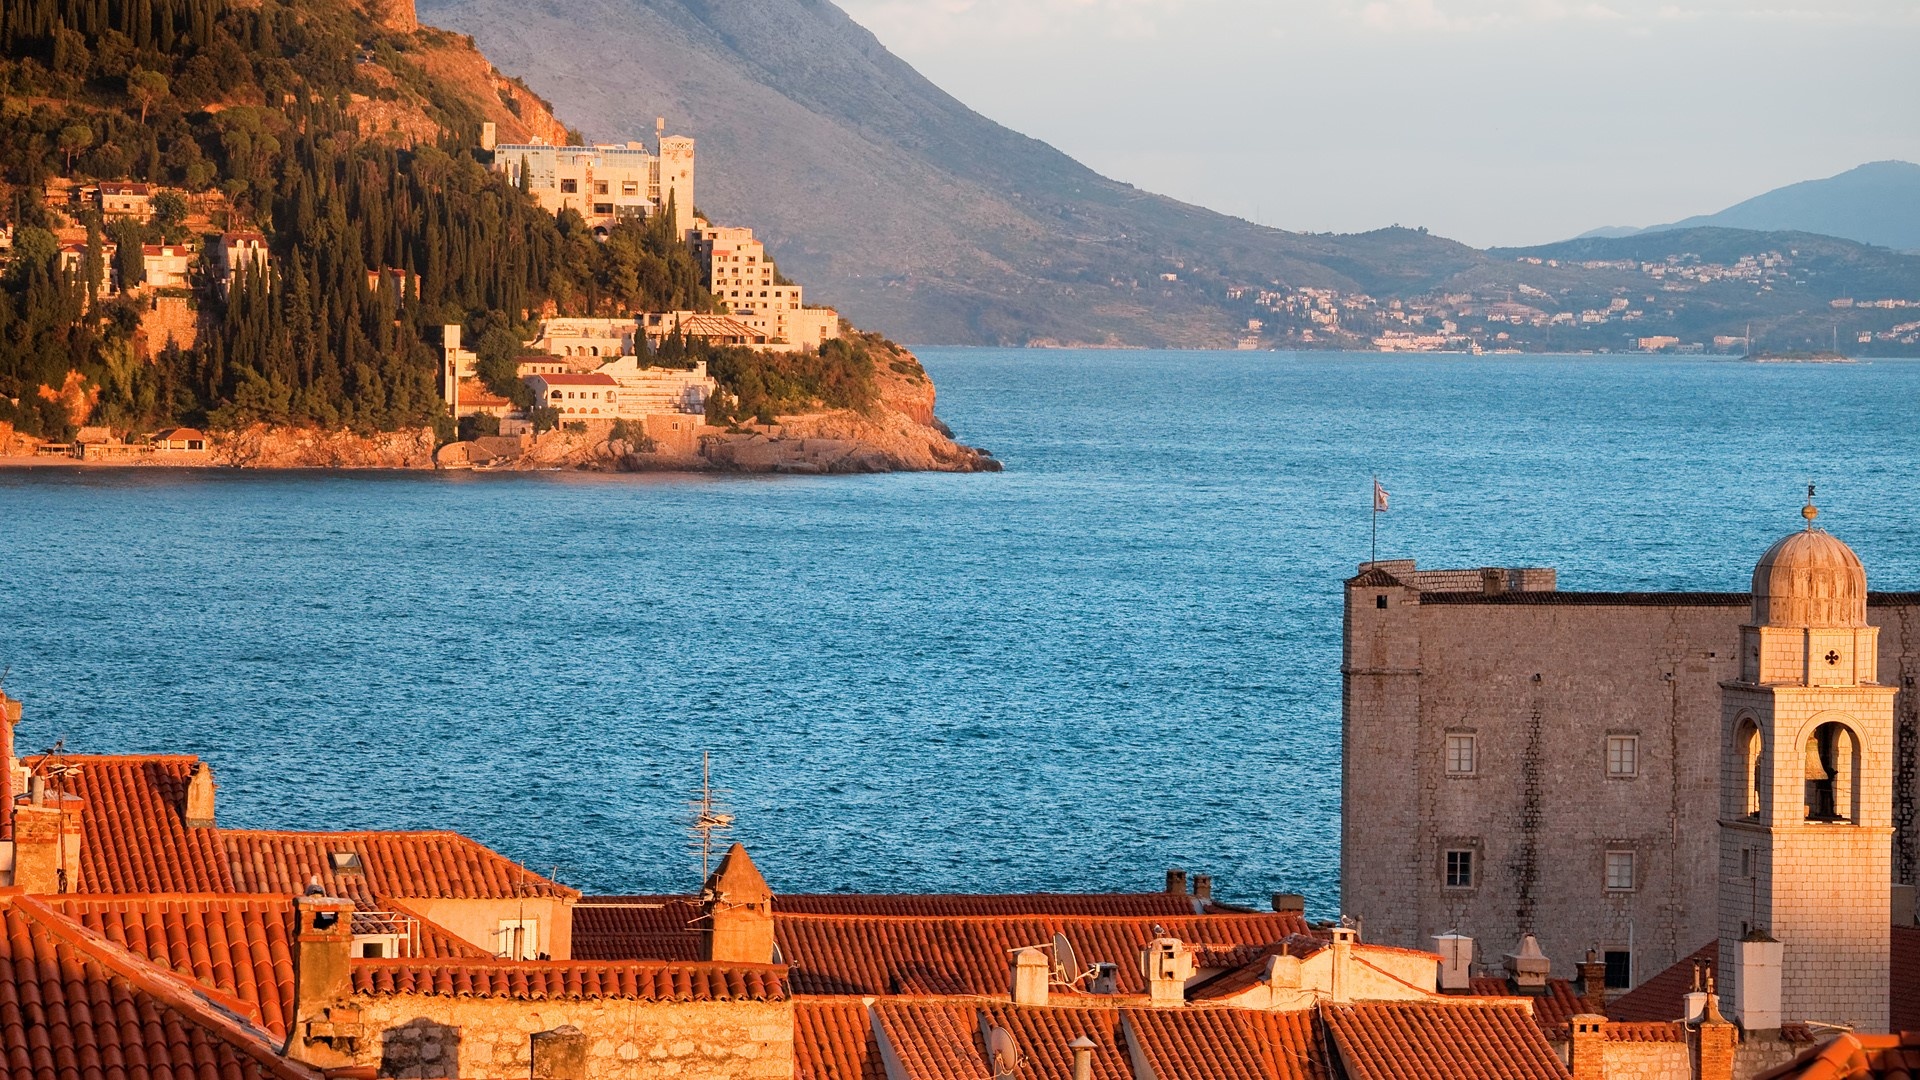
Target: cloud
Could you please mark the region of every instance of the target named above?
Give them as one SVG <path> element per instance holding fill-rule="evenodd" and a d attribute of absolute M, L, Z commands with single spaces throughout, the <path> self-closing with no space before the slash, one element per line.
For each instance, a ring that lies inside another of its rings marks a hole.
<path fill-rule="evenodd" d="M 1196 17 L 1202 8 L 1218 9 L 1217 16 L 1224 21 L 1244 6 L 1237 0 L 841 0 L 848 13 L 891 46 L 910 52 L 959 42 L 988 43 L 993 41 L 1080 38 L 1149 39 L 1158 35 L 1170 22 Z"/>

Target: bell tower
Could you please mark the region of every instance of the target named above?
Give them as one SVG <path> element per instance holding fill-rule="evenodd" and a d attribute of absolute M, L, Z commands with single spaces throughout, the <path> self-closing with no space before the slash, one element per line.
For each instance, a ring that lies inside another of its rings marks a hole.
<path fill-rule="evenodd" d="M 1866 622 L 1866 578 L 1861 562 L 1848 546 L 1817 527 L 1810 487 L 1804 527 L 1768 548 L 1753 572 L 1751 621 L 1741 628 L 1740 678 L 1722 684 L 1723 711 L 1719 897 L 1721 991 L 1727 1008 L 1747 1031 L 1776 1029 L 1784 1022 L 1813 1021 L 1884 1033 L 1889 1025 L 1888 978 L 1891 886 L 1893 710 L 1896 688 L 1877 683 L 1878 631 Z"/>

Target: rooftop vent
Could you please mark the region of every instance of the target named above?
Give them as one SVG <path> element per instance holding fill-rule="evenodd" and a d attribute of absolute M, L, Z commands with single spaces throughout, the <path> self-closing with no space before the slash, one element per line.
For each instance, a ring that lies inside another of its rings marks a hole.
<path fill-rule="evenodd" d="M 337 874 L 355 874 L 364 873 L 364 865 L 358 852 L 346 851 L 329 852 L 328 860 L 331 870 Z"/>

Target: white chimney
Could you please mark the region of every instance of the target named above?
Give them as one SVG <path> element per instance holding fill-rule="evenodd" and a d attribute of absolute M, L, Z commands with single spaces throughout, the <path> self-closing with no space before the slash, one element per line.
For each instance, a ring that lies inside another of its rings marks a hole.
<path fill-rule="evenodd" d="M 1735 972 L 1734 1017 L 1747 1032 L 1778 1030 L 1781 1024 L 1783 944 L 1762 933 L 1756 933 L 1737 943 L 1735 954 Z"/>
<path fill-rule="evenodd" d="M 1523 994 L 1536 994 L 1545 993 L 1551 969 L 1551 962 L 1541 949 L 1536 937 L 1531 933 L 1524 935 L 1517 952 L 1504 956 L 1505 966 L 1516 989 Z"/>
<path fill-rule="evenodd" d="M 1176 938 L 1163 936 L 1150 941 L 1142 951 L 1140 958 L 1140 970 L 1148 984 L 1150 1004 L 1155 1007 L 1176 1007 L 1183 1004 L 1185 981 L 1195 973 L 1193 949 Z"/>
<path fill-rule="evenodd" d="M 1352 1000 L 1352 949 L 1359 939 L 1359 932 L 1354 927 L 1338 926 L 1331 929 L 1332 953 L 1331 996 L 1334 1003 L 1344 1003 Z"/>
<path fill-rule="evenodd" d="M 1011 996 L 1014 1004 L 1043 1006 L 1048 1003 L 1049 989 L 1049 964 L 1045 953 L 1040 948 L 1028 947 L 1020 950 L 1015 954 L 1011 978 Z"/>
<path fill-rule="evenodd" d="M 1433 951 L 1440 956 L 1438 986 L 1443 991 L 1465 991 L 1470 989 L 1470 970 L 1474 955 L 1475 943 L 1472 937 L 1452 932 L 1432 937 Z"/>

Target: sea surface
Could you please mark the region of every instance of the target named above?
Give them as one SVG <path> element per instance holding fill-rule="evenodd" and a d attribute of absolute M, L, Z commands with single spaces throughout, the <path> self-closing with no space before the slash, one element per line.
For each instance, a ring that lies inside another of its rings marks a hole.
<path fill-rule="evenodd" d="M 1768 543 L 1797 526 L 1806 483 L 1818 483 L 1822 521 L 1863 555 L 1875 588 L 1920 588 L 1920 363 L 1758 366 L 1711 360 L 924 349 L 946 421 L 1006 462 L 1004 474 L 746 478 L 33 469 L 0 473 L 0 658 L 7 692 L 25 701 L 22 750 L 195 752 L 215 763 L 223 825 L 292 828 L 454 828 L 587 891 L 692 891 L 700 877 L 686 818 L 705 752 L 743 840 L 778 891 L 1152 890 L 1168 866 L 1214 874 L 1218 895 L 1258 903 L 1275 891 L 1303 891 L 1314 915 L 1338 911 L 1341 581 L 1370 553 L 1372 475 L 1391 492 L 1378 552 L 1432 566 L 1555 565 L 1564 589 L 1738 589 Z"/>

